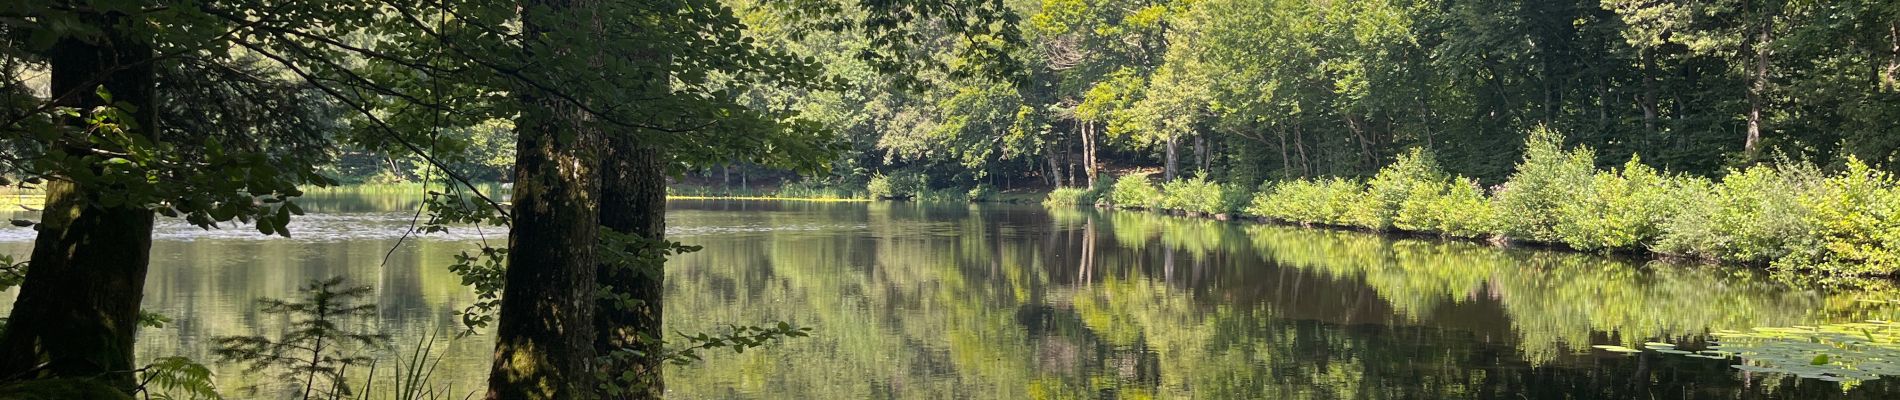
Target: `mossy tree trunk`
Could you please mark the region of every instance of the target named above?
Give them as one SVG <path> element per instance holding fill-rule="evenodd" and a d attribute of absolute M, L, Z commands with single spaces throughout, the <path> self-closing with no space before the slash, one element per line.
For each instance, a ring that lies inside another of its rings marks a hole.
<path fill-rule="evenodd" d="M 123 390 L 133 388 L 133 348 L 140 315 L 139 306 L 148 265 L 154 213 L 143 204 L 103 205 L 100 201 L 115 188 L 57 178 L 46 184 L 47 198 L 27 272 L 4 333 L 0 335 L 0 377 L 7 379 L 65 378 L 99 378 Z M 120 30 L 126 17 L 117 13 L 92 15 L 81 19 L 98 28 L 101 35 L 84 40 L 72 37 L 60 39 L 47 54 L 51 69 L 51 90 L 59 105 L 88 111 L 108 104 L 95 90 L 102 85 L 112 96 L 113 103 L 127 104 L 133 121 L 113 121 L 128 124 L 129 133 L 155 139 L 153 49 L 139 37 Z M 76 130 L 90 132 L 84 122 L 74 121 Z"/>
<path fill-rule="evenodd" d="M 527 112 L 517 129 L 518 140 L 509 253 L 497 323 L 495 360 L 490 376 L 488 399 L 558 399 L 583 398 L 594 389 L 594 321 L 597 281 L 595 274 L 599 185 L 596 164 L 597 137 L 579 111 L 558 101 L 536 98 L 527 103 L 544 108 Z"/>
<path fill-rule="evenodd" d="M 600 192 L 599 170 L 601 139 L 597 122 L 576 104 L 525 84 L 517 95 L 524 107 L 516 125 L 517 144 L 510 249 L 495 334 L 496 348 L 486 397 L 490 399 L 590 399 L 596 397 L 595 317 L 598 285 L 596 273 Z M 584 17 L 595 4 L 568 0 L 537 0 L 523 6 L 523 31 L 526 36 L 543 36 L 556 29 L 590 29 L 589 24 L 555 22 Z M 551 65 L 572 65 L 588 56 L 572 54 L 559 41 L 529 39 L 524 56 L 531 60 L 546 60 Z M 578 73 L 556 69 L 546 74 Z"/>

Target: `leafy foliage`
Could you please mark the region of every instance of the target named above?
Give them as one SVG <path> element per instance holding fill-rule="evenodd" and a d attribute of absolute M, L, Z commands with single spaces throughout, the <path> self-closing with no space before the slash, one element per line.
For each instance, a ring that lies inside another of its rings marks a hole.
<path fill-rule="evenodd" d="M 1257 195 L 1248 208 L 1248 213 L 1277 220 L 1309 224 L 1326 224 L 1347 226 L 1353 223 L 1351 213 L 1364 197 L 1364 185 L 1356 181 L 1340 178 L 1328 178 L 1314 181 L 1299 180 L 1274 183 Z"/>
<path fill-rule="evenodd" d="M 1502 233 L 1519 239 L 1542 242 L 1555 243 L 1563 240 L 1553 228 L 1557 225 L 1561 203 L 1582 197 L 1582 191 L 1590 186 L 1594 171 L 1594 153 L 1588 148 L 1569 150 L 1563 148 L 1563 136 L 1548 129 L 1540 129 L 1532 133 L 1526 144 L 1525 155 L 1510 178 L 1497 192 L 1495 200 L 1505 226 Z"/>
<path fill-rule="evenodd" d="M 873 175 L 866 187 L 867 192 L 873 199 L 908 199 L 922 195 L 930 191 L 926 176 L 915 172 L 903 171 L 893 173 L 889 175 L 879 174 Z"/>
<path fill-rule="evenodd" d="M 1645 244 L 1654 242 L 1662 233 L 1663 223 L 1674 216 L 1678 192 L 1676 183 L 1644 164 L 1637 158 L 1632 158 L 1622 169 L 1597 172 L 1589 184 L 1577 197 L 1558 205 L 1555 226 L 1551 229 L 1562 242 L 1574 248 L 1585 250 L 1640 250 Z"/>
<path fill-rule="evenodd" d="M 1406 202 L 1411 199 L 1429 198 L 1443 187 L 1448 177 L 1440 170 L 1432 153 L 1419 149 L 1415 149 L 1398 158 L 1393 164 L 1387 166 L 1366 183 L 1366 193 L 1362 200 L 1355 204 L 1347 218 L 1353 225 L 1374 230 L 1385 230 L 1393 228 L 1396 220 L 1401 216 Z"/>
<path fill-rule="evenodd" d="M 298 399 L 347 397 L 356 391 L 345 381 L 346 368 L 371 364 L 373 359 L 364 355 L 364 351 L 387 347 L 388 335 L 351 329 L 349 325 L 375 315 L 375 305 L 360 302 L 372 292 L 369 286 L 347 286 L 341 277 L 323 280 L 312 281 L 300 288 L 303 298 L 296 300 L 258 299 L 259 312 L 287 319 L 285 331 L 274 337 L 258 336 L 222 336 L 213 339 L 217 347 L 213 351 L 221 362 L 247 364 L 249 372 L 256 373 L 273 370 L 284 380 L 303 383 Z"/>
<path fill-rule="evenodd" d="M 209 368 L 189 358 L 173 356 L 158 358 L 138 371 L 139 387 L 137 391 L 149 398 L 155 399 L 216 400 L 224 398 L 216 389 L 212 373 Z"/>
<path fill-rule="evenodd" d="M 1148 173 L 1131 173 L 1116 178 L 1108 196 L 1110 203 L 1119 208 L 1143 209 L 1160 207 L 1164 198 L 1160 190 L 1150 183 Z"/>
<path fill-rule="evenodd" d="M 1229 194 L 1229 186 L 1211 181 L 1205 173 L 1198 173 L 1193 178 L 1176 180 L 1163 184 L 1161 190 L 1162 194 L 1161 208 L 1209 214 L 1220 214 L 1236 210 L 1232 203 L 1236 196 Z"/>
<path fill-rule="evenodd" d="M 1097 193 L 1091 190 L 1085 188 L 1071 187 L 1059 187 L 1052 190 L 1047 196 L 1043 203 L 1047 205 L 1062 205 L 1066 206 L 1083 205 L 1091 205 L 1095 203 L 1097 199 Z"/>

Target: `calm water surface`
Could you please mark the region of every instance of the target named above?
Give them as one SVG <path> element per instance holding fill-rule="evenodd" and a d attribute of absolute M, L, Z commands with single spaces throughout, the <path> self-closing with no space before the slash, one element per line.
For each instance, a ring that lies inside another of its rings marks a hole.
<path fill-rule="evenodd" d="M 668 264 L 666 316 L 669 331 L 704 332 L 730 325 L 783 321 L 814 328 L 814 336 L 743 354 L 711 352 L 703 363 L 669 370 L 669 388 L 674 398 L 1217 398 L 1352 398 L 1900 398 L 1890 379 L 1869 381 L 1844 391 L 1839 383 L 1740 373 L 1726 362 L 1649 353 L 1631 356 L 1592 350 L 1590 345 L 1661 341 L 1698 344 L 1713 330 L 1855 321 L 1872 312 L 1856 299 L 1876 294 L 1796 286 L 1736 268 L 1635 263 L 1599 257 L 1159 216 L 1000 205 L 674 201 L 668 217 L 672 239 L 706 247 Z M 140 357 L 183 355 L 210 361 L 211 336 L 275 334 L 285 321 L 254 311 L 255 298 L 287 297 L 308 280 L 339 276 L 373 287 L 379 316 L 364 327 L 389 332 L 406 348 L 434 332 L 452 332 L 473 296 L 446 267 L 454 254 L 488 243 L 505 244 L 505 232 L 471 229 L 402 239 L 416 204 L 399 195 L 321 195 L 304 202 L 313 213 L 292 223 L 293 238 L 263 237 L 248 229 L 200 230 L 175 221 L 160 221 L 144 307 L 175 319 L 168 327 L 141 331 Z M 480 387 L 491 346 L 488 335 L 439 342 L 434 348 L 446 358 L 435 375 L 454 394 Z M 279 397 L 282 382 L 232 366 L 218 366 L 220 384 L 237 397 Z M 31 230 L 0 228 L 0 252 L 26 257 Z"/>

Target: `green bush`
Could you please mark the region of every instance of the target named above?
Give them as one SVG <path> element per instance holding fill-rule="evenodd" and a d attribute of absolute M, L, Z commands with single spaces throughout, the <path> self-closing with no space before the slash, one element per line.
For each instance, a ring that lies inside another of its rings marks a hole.
<path fill-rule="evenodd" d="M 1348 224 L 1350 212 L 1363 196 L 1363 185 L 1356 181 L 1339 178 L 1328 178 L 1317 181 L 1301 180 L 1281 182 L 1258 194 L 1246 209 L 1249 214 L 1290 222 L 1342 225 Z"/>
<path fill-rule="evenodd" d="M 1663 224 L 1674 212 L 1676 184 L 1652 168 L 1641 163 L 1640 158 L 1632 157 L 1622 169 L 1597 172 L 1584 189 L 1557 205 L 1552 231 L 1563 243 L 1580 250 L 1618 250 L 1639 249 L 1653 242 L 1661 233 Z"/>
<path fill-rule="evenodd" d="M 1390 230 L 1393 226 L 1406 200 L 1435 196 L 1443 187 L 1448 175 L 1440 170 L 1432 154 L 1421 149 L 1415 148 L 1405 154 L 1400 155 L 1394 163 L 1383 168 L 1366 185 L 1366 191 L 1362 200 L 1353 205 L 1348 217 L 1351 225 L 1376 230 Z"/>
<path fill-rule="evenodd" d="M 985 201 L 991 201 L 997 198 L 998 192 L 995 187 L 986 183 L 979 183 L 970 189 L 966 194 L 967 199 L 972 202 Z"/>
<path fill-rule="evenodd" d="M 1684 205 L 1665 226 L 1663 236 L 1655 250 L 1667 253 L 1738 262 L 1769 262 L 1797 253 L 1814 254 L 1820 246 L 1812 237 L 1812 219 L 1802 201 L 1803 193 L 1819 190 L 1824 178 L 1817 170 L 1806 166 L 1756 166 L 1744 170 L 1732 171 L 1706 193 L 1691 193 L 1687 190 L 1680 191 L 1678 203 Z M 1700 204 L 1691 203 L 1688 199 L 1698 199 Z"/>
<path fill-rule="evenodd" d="M 1242 212 L 1248 207 L 1249 203 L 1253 198 L 1253 192 L 1243 185 L 1237 184 L 1220 184 L 1221 193 L 1220 208 L 1216 214 L 1230 214 Z"/>
<path fill-rule="evenodd" d="M 1900 189 L 1896 188 L 1894 179 L 1887 173 L 1874 170 L 1858 159 L 1850 157 L 1847 168 L 1843 173 L 1828 178 L 1815 190 L 1805 192 L 1800 201 L 1806 212 L 1803 217 L 1819 247 L 1794 249 L 1776 265 L 1782 268 L 1818 270 L 1831 273 L 1855 275 L 1890 275 L 1900 271 Z"/>
<path fill-rule="evenodd" d="M 1714 259 L 1721 257 L 1723 241 L 1714 221 L 1723 206 L 1717 192 L 1717 184 L 1705 178 L 1684 177 L 1675 179 L 1675 201 L 1677 206 L 1672 215 L 1661 223 L 1661 233 L 1650 247 L 1651 251 L 1663 254 Z"/>
<path fill-rule="evenodd" d="M 1562 135 L 1540 127 L 1530 135 L 1524 159 L 1517 166 L 1515 172 L 1496 195 L 1495 199 L 1504 234 L 1517 239 L 1554 243 L 1562 239 L 1554 229 L 1558 221 L 1558 210 L 1564 202 L 1577 198 L 1591 185 L 1595 173 L 1593 152 L 1588 147 L 1567 151 L 1562 148 Z"/>
<path fill-rule="evenodd" d="M 1638 250 L 1732 262 L 1771 263 L 1775 268 L 1845 275 L 1900 275 L 1900 179 L 1851 158 L 1843 172 L 1829 175 L 1808 164 L 1785 162 L 1729 171 L 1722 180 L 1666 175 L 1633 157 L 1621 167 L 1598 171 L 1590 148 L 1564 149 L 1560 135 L 1541 129 L 1530 136 L 1525 155 L 1508 181 L 1489 193 L 1473 179 L 1450 176 L 1439 169 L 1428 152 L 1413 149 L 1366 182 L 1340 178 L 1305 179 L 1265 183 L 1252 195 L 1242 186 L 1212 182 L 1204 174 L 1154 187 L 1144 174 L 1122 176 L 1105 189 L 1060 188 L 1050 194 L 1046 204 L 1086 204 L 1106 199 L 1122 208 L 1166 208 L 1214 214 L 1236 212 L 1287 222 L 1401 230 L 1470 238 L 1504 237 L 1548 243 L 1560 243 L 1582 250 Z"/>
<path fill-rule="evenodd" d="M 1224 205 L 1226 199 L 1221 185 L 1208 179 L 1203 172 L 1191 178 L 1168 182 L 1163 185 L 1161 207 L 1165 209 L 1180 210 L 1210 214 L 1222 213 L 1227 211 Z"/>
<path fill-rule="evenodd" d="M 1047 205 L 1092 205 L 1095 201 L 1095 193 L 1089 189 L 1074 187 L 1059 187 L 1052 190 L 1047 196 L 1043 203 Z"/>
<path fill-rule="evenodd" d="M 1118 208 L 1155 208 L 1159 206 L 1163 198 L 1159 189 L 1149 183 L 1148 173 L 1137 173 L 1120 176 L 1116 179 L 1109 193 L 1109 201 Z"/>
<path fill-rule="evenodd" d="M 911 172 L 898 172 L 889 175 L 885 175 L 881 173 L 875 174 L 871 177 L 867 185 L 866 190 L 869 196 L 874 199 L 904 199 L 916 197 L 928 191 L 927 177 L 919 173 Z"/>
<path fill-rule="evenodd" d="M 1492 203 L 1475 180 L 1460 177 L 1442 182 L 1437 189 L 1425 191 L 1403 201 L 1393 226 L 1401 230 L 1436 233 L 1452 237 L 1483 238 L 1492 235 L 1499 229 L 1495 211 Z"/>

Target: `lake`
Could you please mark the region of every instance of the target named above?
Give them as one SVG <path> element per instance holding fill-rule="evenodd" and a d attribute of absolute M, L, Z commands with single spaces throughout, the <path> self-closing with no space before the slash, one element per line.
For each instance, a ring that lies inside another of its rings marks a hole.
<path fill-rule="evenodd" d="M 1135 213 L 1006 205 L 675 200 L 668 215 L 670 238 L 705 248 L 668 263 L 666 330 L 693 333 L 780 321 L 813 328 L 813 336 L 746 352 L 710 351 L 703 362 L 669 369 L 668 386 L 673 398 L 962 398 L 995 399 L 1068 398 L 1896 398 L 1900 391 L 1886 379 L 1844 384 L 1737 370 L 1734 362 L 1646 352 L 1629 355 L 1590 348 L 1661 341 L 1692 347 L 1705 345 L 1716 330 L 1858 321 L 1885 311 L 1861 300 L 1893 295 L 1793 283 L 1744 268 L 1652 262 L 1588 255 Z M 417 202 L 405 195 L 381 193 L 311 195 L 289 238 L 259 236 L 253 229 L 202 230 L 168 219 L 158 226 L 144 308 L 175 320 L 164 328 L 142 330 L 138 354 L 145 359 L 179 354 L 211 362 L 211 336 L 274 334 L 285 322 L 255 309 L 256 298 L 293 296 L 301 283 L 336 276 L 371 287 L 378 317 L 359 326 L 389 333 L 404 352 L 436 332 L 437 381 L 454 399 L 480 388 L 491 348 L 489 335 L 450 339 L 474 294 L 444 267 L 482 242 L 506 244 L 505 232 L 460 228 L 450 233 L 403 237 Z M 284 381 L 231 364 L 214 367 L 227 394 L 240 397 L 281 397 Z M 24 258 L 33 240 L 30 229 L 0 228 L 0 251 Z"/>

